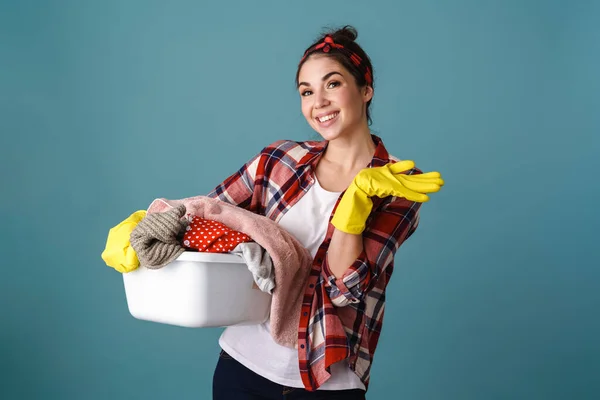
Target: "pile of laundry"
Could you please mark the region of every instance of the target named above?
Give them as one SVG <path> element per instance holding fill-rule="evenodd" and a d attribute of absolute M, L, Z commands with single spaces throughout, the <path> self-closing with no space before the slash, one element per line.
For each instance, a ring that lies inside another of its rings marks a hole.
<path fill-rule="evenodd" d="M 271 293 L 275 285 L 274 272 L 270 255 L 247 235 L 231 229 L 217 221 L 205 219 L 186 212 L 186 205 L 181 204 L 167 211 L 150 213 L 138 211 L 109 232 L 106 248 L 102 256 L 106 263 L 120 272 L 126 273 L 136 269 L 140 266 L 150 269 L 159 269 L 172 262 L 185 251 L 239 254 L 244 260 L 253 276 L 258 287 L 264 292 Z M 128 254 L 122 250 L 130 247 L 134 253 L 130 262 L 118 262 L 122 254 Z M 129 239 L 123 234 L 127 229 L 131 229 Z"/>
<path fill-rule="evenodd" d="M 128 273 L 140 267 L 151 269 L 168 268 L 170 263 L 186 251 L 239 254 L 245 261 L 259 289 L 273 295 L 271 307 L 271 334 L 281 344 L 289 346 L 297 341 L 297 325 L 302 296 L 312 264 L 312 256 L 294 237 L 273 220 L 219 200 L 203 196 L 197 196 L 179 200 L 155 199 L 146 210 L 136 211 L 123 221 L 109 230 L 106 246 L 101 256 L 107 265 L 122 273 Z"/>

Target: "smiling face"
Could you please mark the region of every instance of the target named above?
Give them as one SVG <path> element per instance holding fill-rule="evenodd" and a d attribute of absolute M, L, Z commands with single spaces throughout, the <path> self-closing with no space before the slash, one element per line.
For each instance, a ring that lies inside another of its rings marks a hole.
<path fill-rule="evenodd" d="M 347 137 L 363 129 L 368 129 L 366 110 L 367 102 L 373 97 L 373 90 L 371 86 L 358 87 L 355 78 L 339 63 L 333 58 L 323 55 L 312 55 L 304 62 L 298 76 L 298 90 L 301 97 L 302 112 L 311 127 L 316 131 L 326 140 L 332 140 L 339 137 Z"/>

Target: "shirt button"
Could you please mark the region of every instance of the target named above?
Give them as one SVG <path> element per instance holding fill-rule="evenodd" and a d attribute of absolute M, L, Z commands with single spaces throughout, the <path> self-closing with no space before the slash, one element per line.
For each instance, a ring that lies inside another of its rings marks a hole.
<path fill-rule="evenodd" d="M 304 312 L 303 315 L 306 316 L 309 314 L 306 312 Z"/>
<path fill-rule="evenodd" d="M 314 288 L 314 284 L 309 284 L 310 289 L 311 288 Z"/>
<path fill-rule="evenodd" d="M 303 350 L 305 348 L 304 344 L 301 344 L 300 346 Z"/>

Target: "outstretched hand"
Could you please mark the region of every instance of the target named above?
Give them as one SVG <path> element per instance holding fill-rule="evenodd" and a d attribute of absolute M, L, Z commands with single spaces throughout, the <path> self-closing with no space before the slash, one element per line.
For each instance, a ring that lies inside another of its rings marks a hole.
<path fill-rule="evenodd" d="M 371 211 L 373 205 L 371 197 L 377 197 L 384 198 L 390 196 L 400 197 L 415 202 L 427 202 L 430 197 L 426 194 L 439 191 L 444 184 L 439 172 L 431 172 L 414 175 L 407 175 L 406 172 L 415 167 L 414 161 L 402 161 L 394 163 L 390 163 L 380 167 L 363 169 L 358 173 L 342 197 L 331 222 L 337 229 L 350 234 L 360 234 L 365 228 L 365 223 Z"/>
<path fill-rule="evenodd" d="M 444 182 L 439 172 L 430 172 L 422 174 L 412 175 L 407 175 L 405 172 L 415 167 L 414 161 L 402 161 L 395 163 L 391 163 L 381 167 L 367 168 L 360 171 L 356 176 L 353 183 L 369 197 L 376 196 L 382 198 L 390 196 L 402 197 L 415 202 L 426 202 L 430 198 L 424 193 L 431 193 L 439 191 L 444 184 Z"/>

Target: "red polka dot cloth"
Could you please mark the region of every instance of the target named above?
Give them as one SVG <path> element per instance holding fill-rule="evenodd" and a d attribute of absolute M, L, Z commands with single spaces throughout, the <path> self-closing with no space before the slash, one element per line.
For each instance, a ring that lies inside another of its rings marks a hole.
<path fill-rule="evenodd" d="M 220 222 L 209 220 L 194 216 L 187 227 L 183 239 L 183 245 L 188 248 L 203 252 L 223 253 L 232 251 L 238 244 L 246 242 L 251 242 L 252 240 L 247 234 L 232 230 Z"/>

